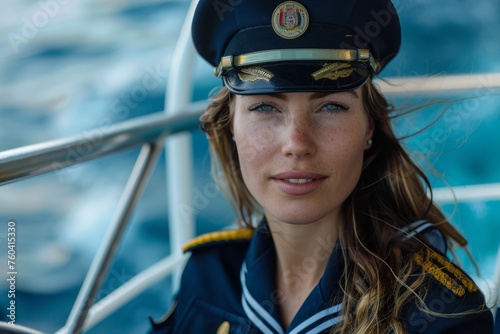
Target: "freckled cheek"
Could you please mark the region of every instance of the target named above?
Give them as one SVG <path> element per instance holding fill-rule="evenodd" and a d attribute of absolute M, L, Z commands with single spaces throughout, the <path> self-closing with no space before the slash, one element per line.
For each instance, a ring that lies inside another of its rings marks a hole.
<path fill-rule="evenodd" d="M 330 152 L 325 155 L 332 157 L 332 161 L 341 169 L 345 170 L 348 174 L 352 174 L 352 172 L 360 170 L 363 162 L 364 150 L 364 136 L 356 134 L 361 133 L 352 128 L 346 128 L 344 129 L 337 129 L 337 131 L 325 135 L 322 144 L 324 151 Z"/>
<path fill-rule="evenodd" d="M 268 151 L 272 144 L 276 142 L 277 135 L 273 127 L 263 124 L 256 123 L 256 124 L 249 123 L 245 126 L 241 126 L 235 129 L 235 136 L 239 150 L 241 148 L 245 153 L 249 153 L 253 155 Z"/>
<path fill-rule="evenodd" d="M 246 140 L 238 143 L 238 154 L 241 173 L 245 184 L 252 195 L 258 197 L 265 174 L 265 165 L 268 160 L 265 155 L 265 148 L 261 146 L 257 146 L 254 142 Z"/>
<path fill-rule="evenodd" d="M 262 150 L 265 150 L 271 146 L 275 142 L 277 138 L 275 128 L 267 124 L 263 125 L 258 125 L 254 126 L 253 130 L 249 137 L 254 143 L 256 147 Z"/>
<path fill-rule="evenodd" d="M 272 145 L 275 141 L 275 136 L 273 132 L 263 127 L 248 125 L 250 126 L 239 128 L 235 128 L 235 139 L 236 141 L 241 170 L 245 181 L 245 183 L 253 182 L 258 179 L 265 169 L 265 164 L 271 160 Z"/>

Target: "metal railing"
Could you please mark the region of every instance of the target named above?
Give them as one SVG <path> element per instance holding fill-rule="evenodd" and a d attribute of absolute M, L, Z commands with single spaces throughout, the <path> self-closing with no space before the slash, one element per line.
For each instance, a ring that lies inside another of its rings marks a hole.
<path fill-rule="evenodd" d="M 208 103 L 206 100 L 189 105 L 182 113 L 177 113 L 170 116 L 164 113 L 151 114 L 112 125 L 106 129 L 97 129 L 73 136 L 35 144 L 0 152 L 0 186 L 15 181 L 29 177 L 57 171 L 87 161 L 92 160 L 121 151 L 137 147 L 145 143 L 153 143 L 172 134 L 188 130 L 199 126 L 199 116 Z"/>

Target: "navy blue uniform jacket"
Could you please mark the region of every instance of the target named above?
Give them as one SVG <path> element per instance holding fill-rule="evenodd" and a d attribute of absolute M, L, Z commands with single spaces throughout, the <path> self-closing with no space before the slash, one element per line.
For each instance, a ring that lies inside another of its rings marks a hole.
<path fill-rule="evenodd" d="M 242 334 L 267 333 L 271 334 L 328 333 L 332 326 L 342 321 L 341 308 L 341 290 L 338 283 L 342 274 L 343 264 L 342 249 L 337 245 L 331 253 L 329 246 L 318 241 L 317 256 L 330 255 L 323 277 L 305 301 L 288 328 L 284 330 L 281 325 L 278 299 L 284 297 L 279 295 L 275 287 L 274 271 L 276 258 L 273 241 L 265 220 L 252 235 L 243 231 L 243 237 L 239 232 L 228 238 L 216 236 L 205 236 L 190 249 L 192 253 L 184 271 L 179 292 L 172 310 L 164 318 L 152 323 L 151 334 L 166 333 L 212 333 L 223 334 L 227 333 Z M 421 265 L 428 274 L 430 283 L 425 302 L 431 310 L 442 313 L 453 313 L 476 309 L 484 303 L 484 297 L 469 277 L 450 262 L 436 252 L 429 261 L 422 261 Z M 431 316 L 419 310 L 414 303 L 408 303 L 401 317 L 406 324 L 408 333 L 424 333 L 428 334 L 441 333 L 469 333 L 488 334 L 493 332 L 492 313 L 488 310 L 465 317 L 456 318 Z M 437 231 L 429 222 L 421 221 L 414 226 L 414 231 L 424 231 L 427 238 L 439 249 L 443 250 L 444 245 L 436 236 Z M 306 268 L 296 268 L 298 277 L 306 273 Z"/>

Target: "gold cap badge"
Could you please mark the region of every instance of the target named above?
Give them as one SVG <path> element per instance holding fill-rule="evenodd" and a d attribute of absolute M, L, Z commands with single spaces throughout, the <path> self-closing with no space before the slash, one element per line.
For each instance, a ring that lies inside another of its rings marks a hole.
<path fill-rule="evenodd" d="M 277 6 L 273 13 L 272 20 L 272 26 L 276 34 L 285 39 L 293 39 L 302 35 L 307 29 L 309 22 L 309 16 L 307 10 L 300 3 L 293 1 L 286 1 Z"/>

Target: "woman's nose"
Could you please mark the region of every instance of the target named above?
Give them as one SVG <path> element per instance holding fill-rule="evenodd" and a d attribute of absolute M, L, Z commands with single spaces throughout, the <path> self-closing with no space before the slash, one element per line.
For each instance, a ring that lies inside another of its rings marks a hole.
<path fill-rule="evenodd" d="M 287 122 L 283 129 L 282 136 L 282 154 L 288 157 L 297 158 L 301 158 L 314 155 L 316 152 L 316 144 L 314 140 L 313 126 L 309 120 L 302 118 L 295 118 Z"/>

